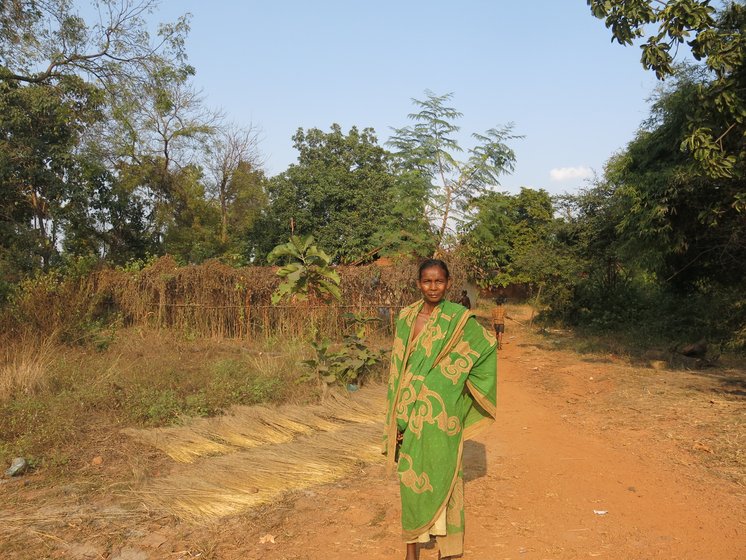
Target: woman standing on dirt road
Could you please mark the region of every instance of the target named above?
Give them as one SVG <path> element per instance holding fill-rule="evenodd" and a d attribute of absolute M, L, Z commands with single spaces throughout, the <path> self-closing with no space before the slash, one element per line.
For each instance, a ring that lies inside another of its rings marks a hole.
<path fill-rule="evenodd" d="M 403 537 L 407 543 L 407 560 L 418 560 L 418 543 L 427 543 L 433 535 L 437 539 L 440 558 L 462 554 L 464 529 L 462 458 L 463 441 L 494 420 L 496 407 L 497 373 L 496 338 L 476 321 L 472 313 L 462 306 L 443 299 L 451 281 L 444 261 L 429 259 L 420 265 L 417 283 L 423 298 L 402 310 L 397 321 L 392 351 L 383 450 L 387 457 L 387 470 L 391 472 L 396 461 L 400 483 Z"/>

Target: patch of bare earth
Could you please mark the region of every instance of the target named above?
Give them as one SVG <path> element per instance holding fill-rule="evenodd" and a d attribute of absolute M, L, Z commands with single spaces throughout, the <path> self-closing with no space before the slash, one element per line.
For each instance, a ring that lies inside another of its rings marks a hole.
<path fill-rule="evenodd" d="M 696 372 L 656 370 L 635 366 L 615 356 L 581 355 L 556 349 L 551 337 L 540 337 L 509 321 L 500 363 L 499 415 L 495 426 L 465 446 L 466 505 L 467 525 L 464 559 L 489 560 L 606 558 L 612 560 L 645 559 L 746 559 L 746 468 L 743 454 L 746 413 L 746 372 L 734 366 Z M 149 444 L 136 442 L 112 429 L 99 466 L 88 463 L 63 479 L 41 472 L 0 483 L 0 558 L 205 559 L 327 560 L 347 558 L 386 559 L 404 557 L 399 531 L 399 502 L 397 481 L 384 476 L 381 462 L 348 463 L 344 476 L 334 482 L 298 488 L 261 505 L 217 519 L 185 522 L 160 500 L 149 500 L 143 490 L 187 475 L 218 461 L 221 469 L 230 470 L 230 455 L 200 457 L 190 464 L 179 464 Z M 421 550 L 421 560 L 437 559 L 437 551 L 430 546 Z M 371 443 L 368 429 L 360 429 L 361 448 Z M 241 455 L 242 468 L 246 468 L 247 455 Z"/>

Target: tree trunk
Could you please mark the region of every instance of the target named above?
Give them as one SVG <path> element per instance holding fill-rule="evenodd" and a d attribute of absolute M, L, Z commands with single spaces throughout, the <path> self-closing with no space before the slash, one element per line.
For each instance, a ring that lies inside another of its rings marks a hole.
<path fill-rule="evenodd" d="M 543 284 L 541 284 L 540 283 L 538 292 L 533 306 L 532 307 L 532 311 L 529 323 L 529 327 L 532 327 L 533 322 L 535 315 L 536 309 L 539 307 L 541 294 L 543 288 Z"/>

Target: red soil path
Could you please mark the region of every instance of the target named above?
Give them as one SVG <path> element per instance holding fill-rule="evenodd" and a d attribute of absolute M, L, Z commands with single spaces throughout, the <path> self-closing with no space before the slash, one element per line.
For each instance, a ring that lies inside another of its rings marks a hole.
<path fill-rule="evenodd" d="M 670 460 L 678 453 L 674 445 L 652 439 L 643 425 L 639 431 L 598 430 L 590 427 L 578 396 L 600 392 L 592 377 L 604 366 L 575 361 L 563 374 L 563 388 L 551 391 L 541 389 L 542 369 L 549 377 L 567 354 L 538 352 L 534 359 L 526 359 L 520 334 L 501 351 L 498 417 L 494 426 L 472 442 L 467 442 L 465 458 L 467 528 L 464 559 L 490 560 L 603 558 L 613 560 L 654 559 L 731 560 L 746 559 L 746 517 L 744 488 L 710 475 L 700 466 Z M 273 560 L 393 559 L 405 556 L 399 535 L 398 487 L 395 480 L 385 478 L 379 465 L 363 472 L 357 479 L 309 492 L 280 515 L 252 531 L 252 536 L 275 536 L 275 543 L 255 544 L 255 551 L 243 547 L 246 558 Z M 434 547 L 421 550 L 421 560 L 438 558 Z M 604 424 L 597 417 L 591 424 Z"/>

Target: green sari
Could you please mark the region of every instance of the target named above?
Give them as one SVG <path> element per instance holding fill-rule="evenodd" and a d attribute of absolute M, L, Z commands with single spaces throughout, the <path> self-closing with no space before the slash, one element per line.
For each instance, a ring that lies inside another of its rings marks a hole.
<path fill-rule="evenodd" d="M 459 304 L 443 301 L 437 306 L 416 338 L 412 336 L 412 329 L 423 304 L 421 300 L 402 310 L 397 321 L 396 332 L 392 349 L 386 420 L 383 442 L 389 473 L 394 467 L 397 431 L 404 434 L 399 451 L 397 471 L 400 479 L 403 537 L 411 541 L 429 529 L 446 508 L 447 537 L 438 537 L 441 554 L 447 556 L 462 554 L 464 532 L 462 461 L 463 440 L 495 420 L 497 381 L 496 338 L 476 321 L 472 313 Z"/>

